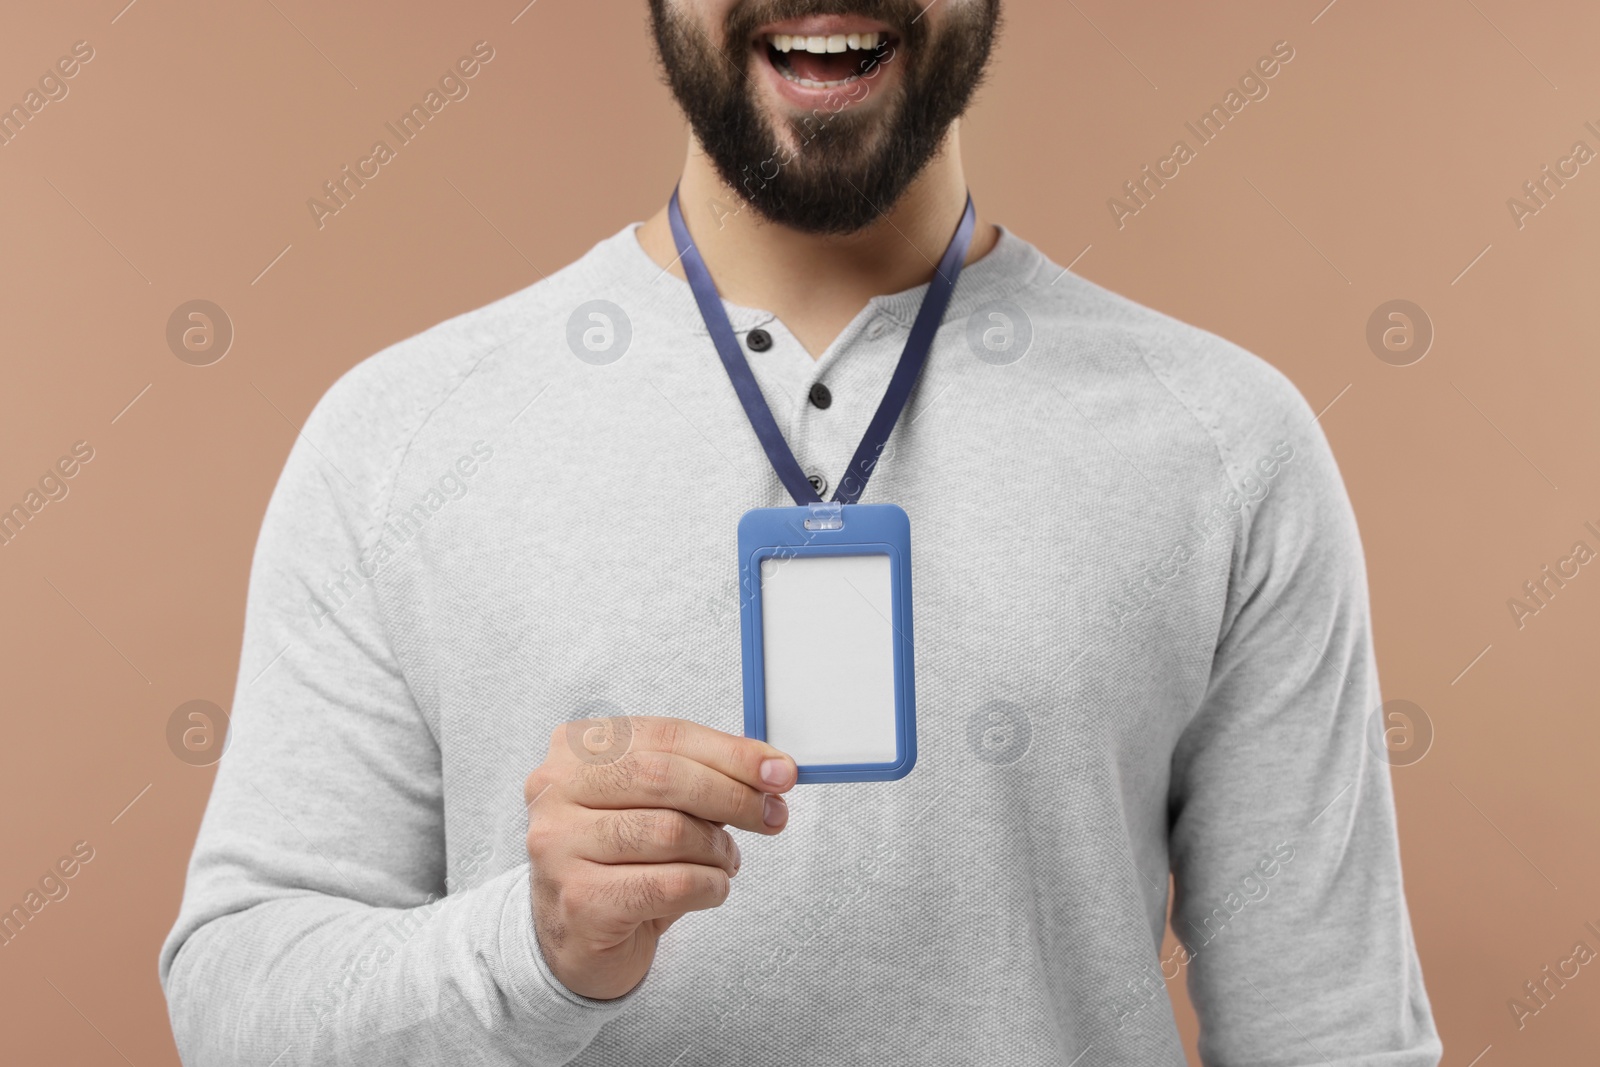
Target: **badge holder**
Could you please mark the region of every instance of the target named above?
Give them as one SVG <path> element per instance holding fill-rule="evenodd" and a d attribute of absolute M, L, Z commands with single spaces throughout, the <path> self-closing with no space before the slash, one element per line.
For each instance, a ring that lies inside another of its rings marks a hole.
<path fill-rule="evenodd" d="M 794 756 L 800 782 L 894 781 L 907 776 L 916 761 L 909 518 L 898 505 L 857 503 L 919 376 L 963 266 L 976 223 L 971 197 L 929 285 L 885 393 L 830 503 L 822 501 L 785 440 L 743 354 L 716 287 L 688 231 L 676 190 L 668 204 L 669 221 L 685 275 L 733 388 L 777 476 L 796 503 L 795 507 L 751 509 L 738 526 L 745 732 Z"/>
<path fill-rule="evenodd" d="M 909 516 L 897 505 L 818 503 L 804 506 L 752 509 L 738 523 L 745 735 L 774 744 L 797 760 L 799 783 L 891 781 L 905 777 L 916 764 L 916 747 Z"/>

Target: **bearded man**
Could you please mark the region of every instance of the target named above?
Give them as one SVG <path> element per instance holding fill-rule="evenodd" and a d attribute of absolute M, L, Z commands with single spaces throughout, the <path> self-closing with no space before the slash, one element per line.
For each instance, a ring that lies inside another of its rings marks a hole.
<path fill-rule="evenodd" d="M 268 507 L 255 558 L 231 732 L 159 971 L 187 1064 L 1069 1065 L 1183 1065 L 1166 983 L 1185 977 L 1201 1023 L 1201 1057 L 1214 1064 L 1424 1067 L 1441 1056 L 1407 916 L 1384 750 L 1363 555 L 1344 485 L 1310 408 L 1284 376 L 1237 346 L 1094 286 L 977 212 L 963 172 L 958 123 L 988 67 L 1000 0 L 652 0 L 648 13 L 664 75 L 693 130 L 686 166 L 656 217 L 626 227 L 547 280 L 397 344 L 345 373 L 314 410 Z M 801 609 L 776 623 L 777 598 L 742 582 L 742 520 L 774 508 L 871 559 L 857 531 L 883 530 L 884 595 L 784 578 Z M 885 760 L 850 763 L 869 712 L 890 709 Z M 1161 953 L 1169 910 L 1180 949 Z"/>

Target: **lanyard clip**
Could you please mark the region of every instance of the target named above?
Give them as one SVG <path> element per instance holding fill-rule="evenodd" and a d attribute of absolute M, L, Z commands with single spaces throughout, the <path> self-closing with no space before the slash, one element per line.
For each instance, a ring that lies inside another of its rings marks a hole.
<path fill-rule="evenodd" d="M 821 502 L 807 505 L 807 516 L 804 520 L 804 528 L 809 531 L 840 530 L 844 526 L 842 514 L 843 505 L 837 502 Z"/>

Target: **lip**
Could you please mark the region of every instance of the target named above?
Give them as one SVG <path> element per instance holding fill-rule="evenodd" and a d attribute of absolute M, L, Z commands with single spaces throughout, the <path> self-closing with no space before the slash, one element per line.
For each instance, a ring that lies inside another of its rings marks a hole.
<path fill-rule="evenodd" d="M 812 15 L 763 25 L 756 33 L 750 46 L 772 89 L 780 99 L 794 108 L 809 111 L 825 108 L 830 111 L 842 110 L 838 101 L 845 100 L 845 107 L 861 106 L 886 85 L 885 78 L 893 78 L 896 65 L 893 60 L 900 46 L 898 36 L 889 25 L 878 20 L 849 15 Z M 858 81 L 831 88 L 811 88 L 788 79 L 769 61 L 767 39 L 771 35 L 825 36 L 875 32 L 889 38 L 887 50 L 870 73 L 863 73 Z M 864 82 L 869 87 L 864 95 L 855 87 Z"/>

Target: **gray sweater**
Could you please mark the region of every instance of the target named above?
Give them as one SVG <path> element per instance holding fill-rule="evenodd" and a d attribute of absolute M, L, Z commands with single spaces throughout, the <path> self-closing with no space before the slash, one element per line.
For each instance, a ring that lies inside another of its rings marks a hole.
<path fill-rule="evenodd" d="M 344 374 L 310 415 L 267 508 L 251 574 L 242 658 L 228 740 L 160 969 L 179 1049 L 189 1067 L 347 1064 L 825 1064 L 1182 1065 L 1167 983 L 1188 981 L 1207 1064 L 1424 1067 L 1441 1057 L 1403 896 L 1389 773 L 1369 718 L 1380 703 L 1361 544 L 1337 467 L 1311 410 L 1287 378 L 1239 347 L 1069 275 L 1012 232 L 963 274 L 921 381 L 862 500 L 901 504 L 912 519 L 919 764 L 902 782 L 799 786 L 781 836 L 739 835 L 745 862 L 726 905 L 677 922 L 643 983 L 618 1001 L 595 1002 L 564 989 L 541 959 L 531 920 L 523 782 L 564 720 L 623 712 L 680 716 L 738 734 L 742 712 L 735 526 L 745 509 L 790 504 L 756 441 L 684 284 L 649 260 L 630 225 L 551 278 L 391 347 Z M 836 482 L 877 406 L 925 288 L 874 298 L 818 361 L 767 311 L 727 305 L 736 332 L 768 331 L 773 345 L 747 356 L 802 467 Z M 817 662 L 818 694 L 850 681 Z M 1169 905 L 1183 949 L 1162 954 Z M 807 396 L 818 380 L 832 393 L 825 409 Z"/>

